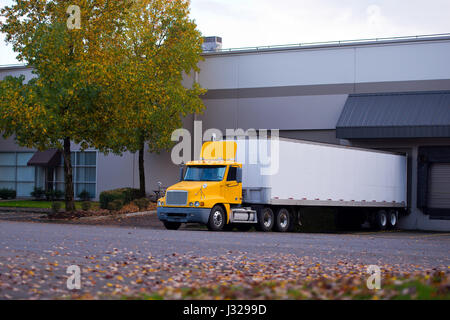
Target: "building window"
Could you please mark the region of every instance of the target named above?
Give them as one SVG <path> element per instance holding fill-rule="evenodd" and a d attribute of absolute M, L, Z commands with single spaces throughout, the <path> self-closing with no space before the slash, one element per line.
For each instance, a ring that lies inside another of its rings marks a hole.
<path fill-rule="evenodd" d="M 96 198 L 96 161 L 97 155 L 95 151 L 88 151 L 84 152 L 71 152 L 71 158 L 73 170 L 74 192 L 75 197 L 85 190 L 89 193 L 92 198 Z M 64 167 L 63 156 L 61 156 L 60 165 L 53 170 L 53 179 L 48 179 L 49 187 L 61 191 L 65 191 L 64 172 Z"/>
<path fill-rule="evenodd" d="M 0 155 L 0 188 L 14 189 L 17 193 L 17 197 L 29 197 L 35 185 L 35 168 L 26 165 L 33 155 L 33 152 L 2 152 Z"/>

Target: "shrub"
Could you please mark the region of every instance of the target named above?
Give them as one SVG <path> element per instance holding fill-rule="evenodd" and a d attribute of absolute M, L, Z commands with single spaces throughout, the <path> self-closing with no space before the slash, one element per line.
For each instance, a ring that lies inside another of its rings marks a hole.
<path fill-rule="evenodd" d="M 89 211 L 91 207 L 91 202 L 87 201 L 85 201 L 81 203 L 81 207 L 83 211 Z"/>
<path fill-rule="evenodd" d="M 51 206 L 52 210 L 52 213 L 56 214 L 57 213 L 58 213 L 61 208 L 61 206 L 62 206 L 60 202 L 53 202 Z"/>
<path fill-rule="evenodd" d="M 117 199 L 108 203 L 108 210 L 114 211 L 118 211 L 121 210 L 124 204 L 122 200 L 118 199 Z"/>
<path fill-rule="evenodd" d="M 117 189 L 106 191 L 101 192 L 99 199 L 100 201 L 100 207 L 103 209 L 109 209 L 108 205 L 111 201 L 112 202 L 116 200 L 120 200 L 122 201 L 122 205 L 127 204 L 140 197 L 140 193 L 139 189 L 127 188 L 120 188 L 122 189 Z"/>
<path fill-rule="evenodd" d="M 12 189 L 8 189 L 4 188 L 5 189 L 0 189 L 0 198 L 3 199 L 15 199 L 16 197 L 16 191 Z"/>
<path fill-rule="evenodd" d="M 63 199 L 65 194 L 64 192 L 60 190 L 56 190 L 54 193 L 55 200 L 56 199 Z"/>
<path fill-rule="evenodd" d="M 39 187 L 34 187 L 33 191 L 29 194 L 33 197 L 37 199 L 41 199 L 43 198 L 45 194 L 45 190 Z"/>
<path fill-rule="evenodd" d="M 79 198 L 83 201 L 90 201 L 91 197 L 90 193 L 86 190 L 81 191 L 78 195 L 78 199 Z"/>
<path fill-rule="evenodd" d="M 45 192 L 45 194 L 46 200 L 50 201 L 59 200 L 57 199 L 62 199 L 64 196 L 64 192 L 60 190 L 49 190 Z"/>
<path fill-rule="evenodd" d="M 146 198 L 141 198 L 133 201 L 133 202 L 139 209 L 140 210 L 146 210 L 150 203 L 150 200 Z"/>

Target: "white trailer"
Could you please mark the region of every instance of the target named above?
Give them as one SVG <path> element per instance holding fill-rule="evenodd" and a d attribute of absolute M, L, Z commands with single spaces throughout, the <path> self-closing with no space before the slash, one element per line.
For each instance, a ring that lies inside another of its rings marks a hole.
<path fill-rule="evenodd" d="M 353 220 L 357 216 L 367 218 L 372 224 L 381 229 L 396 226 L 399 212 L 406 209 L 407 181 L 407 157 L 401 154 L 343 146 L 280 138 L 279 140 L 237 140 L 237 161 L 243 164 L 242 177 L 243 207 L 255 209 L 259 206 L 260 210 L 270 209 L 274 220 L 278 219 L 280 209 L 297 220 L 300 207 L 323 206 L 340 208 L 342 213 L 347 208 L 351 208 Z M 259 220 L 264 219 L 263 214 L 258 214 Z M 287 225 L 292 225 L 291 220 Z"/>

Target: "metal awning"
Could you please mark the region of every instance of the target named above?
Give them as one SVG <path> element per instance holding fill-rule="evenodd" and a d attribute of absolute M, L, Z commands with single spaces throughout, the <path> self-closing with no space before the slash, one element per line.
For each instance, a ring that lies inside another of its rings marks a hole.
<path fill-rule="evenodd" d="M 57 149 L 47 149 L 49 150 L 41 151 L 37 151 L 28 162 L 27 165 L 30 166 L 55 167 L 59 165 L 61 160 L 60 155 L 60 151 Z"/>
<path fill-rule="evenodd" d="M 448 137 L 450 137 L 450 91 L 437 91 L 435 92 L 419 92 L 397 93 L 371 94 L 360 94 L 350 95 L 347 100 L 337 124 L 336 129 L 336 138 L 347 139 L 390 138 Z"/>

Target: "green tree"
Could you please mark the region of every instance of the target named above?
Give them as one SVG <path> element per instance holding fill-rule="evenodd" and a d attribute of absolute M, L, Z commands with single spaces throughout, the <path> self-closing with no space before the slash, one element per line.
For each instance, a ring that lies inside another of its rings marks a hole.
<path fill-rule="evenodd" d="M 117 1 L 99 0 L 55 0 L 51 1 L 39 0 L 20 0 L 11 6 L 2 8 L 1 15 L 5 20 L 0 25 L 0 31 L 6 34 L 6 40 L 11 43 L 19 61 L 23 61 L 33 67 L 36 77 L 26 84 L 23 77 L 8 77 L 0 82 L 0 129 L 5 137 L 15 135 L 16 140 L 20 145 L 32 148 L 44 149 L 54 147 L 62 151 L 64 162 L 64 171 L 66 188 L 65 193 L 66 210 L 74 211 L 74 194 L 71 155 L 71 142 L 80 144 L 82 148 L 93 147 L 105 152 L 112 151 L 120 151 L 118 145 L 109 143 L 115 138 L 114 121 L 119 119 L 123 108 L 118 108 L 108 94 L 108 87 L 114 81 L 116 66 L 122 58 L 120 44 L 123 40 L 125 19 L 134 1 L 130 0 Z M 69 29 L 67 9 L 70 5 L 76 5 L 80 7 L 81 29 Z"/>
<path fill-rule="evenodd" d="M 126 19 L 125 36 L 122 45 L 122 52 L 126 57 L 119 66 L 120 72 L 115 73 L 118 77 L 110 89 L 110 94 L 119 105 L 126 106 L 128 116 L 117 128 L 120 133 L 114 141 L 118 143 L 118 147 L 124 147 L 127 151 L 139 153 L 139 166 L 140 188 L 141 194 L 145 195 L 144 151 L 147 144 L 149 152 L 159 152 L 172 146 L 171 133 L 182 125 L 182 117 L 189 114 L 202 112 L 204 106 L 200 97 L 206 90 L 202 89 L 197 82 L 192 79 L 192 84 L 183 86 L 183 76 L 192 75 L 199 71 L 198 66 L 202 51 L 202 37 L 195 24 L 189 17 L 189 1 L 183 0 L 168 1 L 164 0 L 142 0 L 136 2 Z"/>

